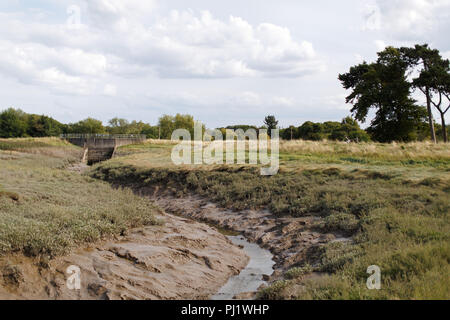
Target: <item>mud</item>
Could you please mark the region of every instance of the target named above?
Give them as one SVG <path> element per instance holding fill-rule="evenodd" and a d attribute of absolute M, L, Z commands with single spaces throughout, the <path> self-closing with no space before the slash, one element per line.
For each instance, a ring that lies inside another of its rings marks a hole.
<path fill-rule="evenodd" d="M 337 234 L 317 232 L 314 228 L 318 218 L 313 216 L 297 218 L 275 216 L 266 210 L 261 211 L 251 210 L 238 211 L 226 210 L 195 195 L 179 198 L 159 194 L 158 190 L 149 191 L 141 188 L 140 193 L 148 196 L 159 206 L 168 212 L 176 213 L 200 221 L 215 225 L 241 233 L 247 239 L 270 251 L 274 256 L 275 263 L 274 268 L 276 272 L 272 275 L 271 280 L 278 278 L 283 272 L 293 267 L 307 263 L 314 263 L 314 253 L 320 245 L 339 239 L 349 240 Z"/>
<path fill-rule="evenodd" d="M 0 259 L 0 299 L 174 299 L 207 299 L 221 288 L 231 276 L 236 275 L 248 264 L 248 258 L 242 249 L 236 246 L 226 237 L 207 225 L 180 217 L 165 214 L 160 217 L 165 222 L 163 226 L 152 226 L 131 230 L 128 235 L 87 248 L 77 250 L 70 254 L 47 262 L 36 258 L 28 258 L 21 255 L 11 255 Z M 71 290 L 67 285 L 68 274 L 67 269 L 71 264 L 80 268 L 81 282 L 80 290 Z"/>

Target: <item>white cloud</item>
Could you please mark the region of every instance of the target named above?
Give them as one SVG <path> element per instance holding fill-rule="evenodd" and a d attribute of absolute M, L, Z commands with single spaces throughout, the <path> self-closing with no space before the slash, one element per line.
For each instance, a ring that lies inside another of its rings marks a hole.
<path fill-rule="evenodd" d="M 93 82 L 102 82 L 111 75 L 129 78 L 153 75 L 163 78 L 222 78 L 245 77 L 300 77 L 325 70 L 324 62 L 318 58 L 311 42 L 294 40 L 289 29 L 268 23 L 253 26 L 242 18 L 232 16 L 223 20 L 217 19 L 208 11 L 203 11 L 198 14 L 192 11 L 174 11 L 166 17 L 149 19 L 155 6 L 154 1 L 90 0 L 80 7 L 81 25 L 75 29 L 65 24 L 45 23 L 44 19 L 28 17 L 24 14 L 0 14 L 0 35 L 4 40 L 0 44 L 0 50 L 6 54 L 0 55 L 1 72 L 17 78 L 21 81 L 42 84 L 58 89 L 65 83 L 72 87 L 71 92 L 89 92 Z"/>
<path fill-rule="evenodd" d="M 366 23 L 365 29 L 382 31 L 394 39 L 407 41 L 427 36 L 443 27 L 448 29 L 450 14 L 450 0 L 374 0 L 371 4 L 367 5 L 364 16 Z"/>
<path fill-rule="evenodd" d="M 92 87 L 92 81 L 79 75 L 84 74 L 90 74 L 103 71 L 102 61 L 91 55 L 84 56 L 82 52 L 70 50 L 69 53 L 65 50 L 60 51 L 36 44 L 17 44 L 7 41 L 0 41 L 0 70 L 1 74 L 16 78 L 21 82 L 27 84 L 34 84 L 46 86 L 53 90 L 73 94 L 87 94 Z M 86 62 L 74 71 L 74 64 Z"/>

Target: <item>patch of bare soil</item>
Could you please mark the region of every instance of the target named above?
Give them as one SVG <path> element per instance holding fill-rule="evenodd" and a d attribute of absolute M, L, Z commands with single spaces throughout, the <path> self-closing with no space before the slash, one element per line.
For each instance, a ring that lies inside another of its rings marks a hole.
<path fill-rule="evenodd" d="M 67 167 L 67 170 L 78 173 L 83 173 L 89 169 L 90 168 L 86 163 L 82 162 L 77 162 Z"/>
<path fill-rule="evenodd" d="M 80 249 L 67 256 L 57 258 L 48 262 L 34 258 L 28 258 L 21 255 L 11 255 L 0 259 L 0 299 L 207 299 L 226 283 L 229 277 L 236 274 L 248 264 L 248 258 L 242 250 L 234 245 L 226 237 L 207 225 L 167 214 L 160 217 L 166 223 L 162 226 L 151 226 L 131 230 L 129 234 L 112 241 L 108 241 L 89 248 Z M 81 290 L 70 290 L 66 283 L 69 276 L 66 269 L 73 264 L 81 269 Z"/>
<path fill-rule="evenodd" d="M 238 212 L 221 208 L 197 196 L 189 196 L 181 198 L 172 197 L 165 194 L 161 196 L 157 190 L 152 192 L 141 189 L 140 192 L 149 196 L 158 206 L 169 212 L 187 217 L 241 233 L 250 241 L 257 243 L 262 247 L 271 251 L 274 256 L 275 266 L 275 272 L 270 280 L 278 278 L 281 272 L 306 262 L 314 262 L 316 249 L 322 244 L 341 239 L 340 235 L 329 233 L 322 233 L 315 231 L 313 227 L 316 217 L 304 217 L 298 218 L 273 216 L 269 211 L 244 210 Z"/>

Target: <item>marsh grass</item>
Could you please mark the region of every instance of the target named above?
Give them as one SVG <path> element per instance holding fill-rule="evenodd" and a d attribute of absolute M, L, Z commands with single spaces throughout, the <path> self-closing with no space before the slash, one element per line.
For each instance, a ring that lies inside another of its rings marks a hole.
<path fill-rule="evenodd" d="M 0 256 L 17 251 L 30 256 L 47 256 L 52 257 L 66 253 L 78 246 L 126 233 L 130 228 L 158 223 L 154 216 L 158 209 L 148 201 L 135 195 L 129 190 L 114 189 L 106 183 L 64 169 L 72 161 L 72 156 L 78 152 L 76 148 L 56 140 L 48 139 L 44 147 L 38 142 L 36 147 L 30 140 L 14 139 L 1 142 L 3 149 L 8 145 L 8 151 L 0 151 Z M 17 140 L 17 148 L 13 148 Z"/>
<path fill-rule="evenodd" d="M 177 167 L 170 163 L 170 146 L 159 146 L 153 149 L 148 146 L 134 147 L 136 151 L 94 167 L 91 176 L 122 185 L 161 186 L 178 196 L 194 193 L 205 197 L 225 207 L 236 210 L 269 208 L 274 215 L 295 217 L 314 216 L 318 218 L 313 228 L 320 232 L 331 232 L 351 238 L 351 241 L 334 242 L 311 248 L 306 263 L 310 264 L 312 271 L 329 275 L 313 281 L 304 279 L 302 270 L 287 271 L 285 280 L 276 283 L 260 292 L 259 298 L 280 299 L 284 298 L 315 299 L 447 299 L 450 295 L 450 226 L 448 214 L 450 210 L 449 148 L 447 144 L 434 145 L 426 143 L 400 144 L 349 144 L 334 142 L 310 142 L 299 141 L 282 143 L 282 164 L 279 174 L 271 177 L 260 176 L 258 166 L 187 166 Z M 370 290 L 366 289 L 367 269 L 371 264 L 380 266 L 382 273 L 382 290 Z"/>

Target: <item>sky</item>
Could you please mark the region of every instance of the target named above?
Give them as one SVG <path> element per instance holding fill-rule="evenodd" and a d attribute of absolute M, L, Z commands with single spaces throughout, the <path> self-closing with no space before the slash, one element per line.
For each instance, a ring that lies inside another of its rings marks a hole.
<path fill-rule="evenodd" d="M 350 114 L 351 105 L 345 103 L 346 93 L 337 78 L 339 74 L 347 72 L 352 65 L 376 60 L 376 52 L 390 45 L 399 46 L 428 43 L 432 47 L 440 50 L 444 57 L 450 58 L 450 0 L 319 0 L 311 1 L 289 0 L 145 0 L 1 0 L 0 5 L 0 109 L 15 107 L 30 113 L 45 114 L 66 123 L 92 117 L 105 121 L 117 117 L 156 124 L 162 114 L 188 113 L 211 128 L 239 124 L 262 125 L 265 115 L 274 114 L 282 127 L 301 124 L 305 121 L 339 121 Z M 423 102 L 421 95 L 417 95 L 418 101 Z"/>

